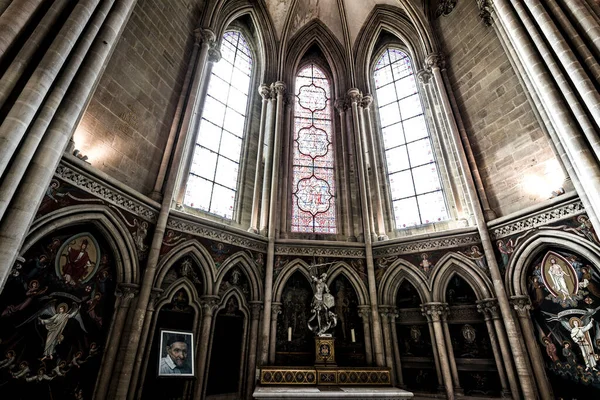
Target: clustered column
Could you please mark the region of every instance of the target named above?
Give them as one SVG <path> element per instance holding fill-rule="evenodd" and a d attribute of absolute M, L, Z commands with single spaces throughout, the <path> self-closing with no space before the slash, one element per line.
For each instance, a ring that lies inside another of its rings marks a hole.
<path fill-rule="evenodd" d="M 203 397 L 205 383 L 206 371 L 208 361 L 209 347 L 209 342 L 214 316 L 214 311 L 218 308 L 219 302 L 219 296 L 206 295 L 201 298 L 202 314 L 202 319 L 200 335 L 200 340 L 197 351 L 197 379 L 195 389 L 194 398 L 198 399 Z"/>
<path fill-rule="evenodd" d="M 250 339 L 249 341 L 250 345 L 248 362 L 247 367 L 247 376 L 246 380 L 247 384 L 247 389 L 246 398 L 251 400 L 254 387 L 256 364 L 257 366 L 257 349 L 258 337 L 259 323 L 262 307 L 262 301 L 251 301 L 250 304 L 251 313 L 250 334 Z"/>
<path fill-rule="evenodd" d="M 452 400 L 456 397 L 454 396 L 453 381 L 444 336 L 444 331 L 442 325 L 442 315 L 445 315 L 448 311 L 448 306 L 444 303 L 431 302 L 423 304 L 421 308 L 423 315 L 427 317 L 428 321 L 431 321 L 433 326 L 434 334 L 432 338 L 436 345 L 438 352 L 439 363 L 441 367 L 441 372 L 446 393 L 447 400 Z"/>
<path fill-rule="evenodd" d="M 365 356 L 367 365 L 372 365 L 373 358 L 370 323 L 370 308 L 368 305 L 358 306 L 358 314 L 362 321 L 363 325 L 363 330 L 365 346 Z"/>

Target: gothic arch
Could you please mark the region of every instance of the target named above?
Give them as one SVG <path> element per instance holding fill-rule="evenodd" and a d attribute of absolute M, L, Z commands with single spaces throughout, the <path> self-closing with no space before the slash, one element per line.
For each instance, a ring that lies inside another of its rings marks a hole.
<path fill-rule="evenodd" d="M 350 282 L 358 297 L 360 304 L 358 305 L 364 305 L 368 304 L 368 292 L 363 282 L 358 275 L 355 270 L 350 267 L 346 262 L 338 262 L 332 266 L 333 271 L 327 279 L 328 288 L 330 287 L 336 278 L 341 275 L 345 276 Z"/>
<path fill-rule="evenodd" d="M 594 264 L 598 268 L 600 268 L 600 246 L 597 245 L 587 240 L 582 240 L 580 236 L 568 232 L 553 230 L 538 230 L 521 244 L 513 254 L 505 275 L 505 284 L 510 296 L 515 296 L 528 295 L 527 284 L 527 271 L 536 256 L 550 247 L 560 248 L 574 252 L 586 258 Z"/>
<path fill-rule="evenodd" d="M 157 315 L 159 310 L 166 304 L 170 303 L 177 292 L 182 289 L 188 294 L 188 304 L 195 310 L 196 316 L 195 318 L 197 323 L 198 318 L 202 314 L 200 302 L 200 296 L 193 284 L 188 279 L 184 278 L 179 278 L 177 281 L 173 282 L 161 296 L 155 307 L 157 311 L 154 315 Z M 193 324 L 195 325 L 198 323 Z"/>
<path fill-rule="evenodd" d="M 457 275 L 466 281 L 471 287 L 479 300 L 481 300 L 493 297 L 493 288 L 490 280 L 479 267 L 466 257 L 456 253 L 448 253 L 439 260 L 432 276 L 432 289 L 433 301 L 440 302 L 446 302 L 446 289 L 451 278 L 455 275 Z"/>
<path fill-rule="evenodd" d="M 286 284 L 289 279 L 296 271 L 300 271 L 305 277 L 310 284 L 311 280 L 309 269 L 309 264 L 304 261 L 300 259 L 294 259 L 288 263 L 284 266 L 281 272 L 275 281 L 273 287 L 273 302 L 280 302 L 283 290 Z"/>
<path fill-rule="evenodd" d="M 193 239 L 182 243 L 174 248 L 162 258 L 157 267 L 157 274 L 154 283 L 154 287 L 160 288 L 165 277 L 168 272 L 175 263 L 186 256 L 191 256 L 199 266 L 203 277 L 202 281 L 204 286 L 204 293 L 213 293 L 213 288 L 215 279 L 214 272 L 216 269 L 214 262 L 208 251 L 197 240 Z"/>
<path fill-rule="evenodd" d="M 121 218 L 106 205 L 79 205 L 62 208 L 47 215 L 34 222 L 20 251 L 21 256 L 33 245 L 45 236 L 61 228 L 89 223 L 93 225 L 101 231 L 116 257 L 117 282 L 122 283 L 138 283 L 140 278 L 140 267 L 133 238 Z"/>
<path fill-rule="evenodd" d="M 425 58 L 435 50 L 433 35 L 422 23 L 412 10 L 412 16 L 407 14 L 405 10 L 394 6 L 384 5 L 377 5 L 372 11 L 359 32 L 353 50 L 357 74 L 357 86 L 363 88 L 368 92 L 370 91 L 370 75 L 375 46 L 383 31 L 391 33 L 404 45 L 411 58 L 416 70 L 423 69 L 425 62 Z"/>
<path fill-rule="evenodd" d="M 431 296 L 431 287 L 424 273 L 418 268 L 406 260 L 399 258 L 388 267 L 381 280 L 378 286 L 378 300 L 379 304 L 395 304 L 397 293 L 403 281 L 407 280 L 415 287 L 424 303 L 432 301 Z"/>
<path fill-rule="evenodd" d="M 292 36 L 286 46 L 283 47 L 279 75 L 284 77 L 284 80 L 289 89 L 293 87 L 294 78 L 302 59 L 310 47 L 316 44 L 323 54 L 325 58 L 332 75 L 332 79 L 333 89 L 332 98 L 337 98 L 345 94 L 345 90 L 349 88 L 348 69 L 343 46 L 329 29 L 322 21 L 315 19 L 304 26 Z"/>
<path fill-rule="evenodd" d="M 215 281 L 214 290 L 218 292 L 220 286 L 223 279 L 230 270 L 236 266 L 241 265 L 243 270 L 251 285 L 251 301 L 257 301 L 263 298 L 262 291 L 261 279 L 258 273 L 258 269 L 255 263 L 247 253 L 240 251 L 227 258 L 221 265 Z M 216 295 L 218 293 L 212 293 Z"/>

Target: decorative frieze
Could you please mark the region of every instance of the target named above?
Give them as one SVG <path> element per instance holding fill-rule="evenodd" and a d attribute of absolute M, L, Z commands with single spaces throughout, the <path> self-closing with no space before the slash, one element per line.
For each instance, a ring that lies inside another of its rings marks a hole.
<path fill-rule="evenodd" d="M 397 255 L 408 254 L 459 247 L 480 243 L 480 237 L 476 234 L 470 234 L 468 235 L 454 236 L 428 240 L 423 240 L 382 247 L 379 246 L 373 249 L 374 258 Z"/>
<path fill-rule="evenodd" d="M 356 258 L 365 258 L 365 252 L 364 248 L 344 247 L 311 247 L 300 245 L 275 245 L 275 255 L 281 255 L 304 256 L 329 257 Z"/>
<path fill-rule="evenodd" d="M 413 308 L 409 309 L 399 309 L 396 318 L 396 322 L 400 324 L 407 324 L 424 323 L 425 319 L 421 309 L 419 308 Z"/>

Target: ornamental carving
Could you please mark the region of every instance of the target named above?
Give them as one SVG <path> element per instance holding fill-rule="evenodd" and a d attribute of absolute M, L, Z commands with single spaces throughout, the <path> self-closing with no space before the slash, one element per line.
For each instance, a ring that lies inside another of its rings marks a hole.
<path fill-rule="evenodd" d="M 453 10 L 457 4 L 457 0 L 440 0 L 437 9 L 436 8 L 435 14 L 436 18 L 449 15 Z"/>
<path fill-rule="evenodd" d="M 532 304 L 529 296 L 512 296 L 510 301 L 517 313 L 519 317 L 529 317 L 529 312 L 532 308 Z"/>
<path fill-rule="evenodd" d="M 375 258 L 396 255 L 417 253 L 427 251 L 437 250 L 457 247 L 461 247 L 467 245 L 479 243 L 481 238 L 476 234 L 470 234 L 472 235 L 467 235 L 443 238 L 425 241 L 418 241 L 383 247 L 378 247 L 373 249 L 373 254 Z"/>
<path fill-rule="evenodd" d="M 493 9 L 490 0 L 477 0 L 477 3 L 480 11 L 479 15 L 487 26 L 491 26 L 493 22 L 492 13 Z"/>
<path fill-rule="evenodd" d="M 438 321 L 442 318 L 448 314 L 449 308 L 446 303 L 426 303 L 421 306 L 421 311 L 423 315 L 430 319 L 434 321 Z"/>
<path fill-rule="evenodd" d="M 496 319 L 500 318 L 500 311 L 497 299 L 484 299 L 486 300 L 479 301 L 477 305 L 477 310 L 486 316 L 486 318 L 489 317 Z"/>
<path fill-rule="evenodd" d="M 332 257 L 355 258 L 365 258 L 365 253 L 364 248 L 317 247 L 311 247 L 291 245 L 277 245 L 275 248 L 275 254 L 278 255 L 311 256 Z"/>

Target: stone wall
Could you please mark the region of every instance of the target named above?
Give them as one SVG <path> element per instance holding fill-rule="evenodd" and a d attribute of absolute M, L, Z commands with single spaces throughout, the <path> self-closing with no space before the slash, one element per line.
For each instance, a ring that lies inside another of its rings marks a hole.
<path fill-rule="evenodd" d="M 492 209 L 500 216 L 525 208 L 550 197 L 551 192 L 562 185 L 562 171 L 549 143 L 549 139 L 540 127 L 522 86 L 493 28 L 485 25 L 479 15 L 479 10 L 475 1 L 459 1 L 450 15 L 437 18 L 434 22 L 435 29 L 445 56 L 448 76 L 469 138 L 471 142 L 476 159 Z"/>
<path fill-rule="evenodd" d="M 193 44 L 193 32 L 199 17 L 197 2 L 190 0 L 173 0 L 168 2 L 157 0 L 139 0 L 74 137 L 76 148 L 89 157 L 92 165 L 144 194 L 151 192 L 153 188 L 181 90 Z"/>

